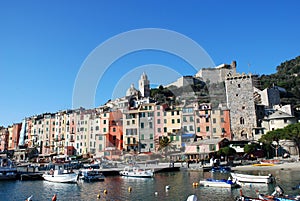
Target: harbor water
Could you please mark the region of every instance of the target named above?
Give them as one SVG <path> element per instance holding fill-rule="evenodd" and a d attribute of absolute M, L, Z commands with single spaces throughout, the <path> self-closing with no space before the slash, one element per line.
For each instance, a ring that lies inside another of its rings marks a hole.
<path fill-rule="evenodd" d="M 182 201 L 186 200 L 189 195 L 194 194 L 202 201 L 222 201 L 226 200 L 231 201 L 240 194 L 240 189 L 232 189 L 205 187 L 193 187 L 193 183 L 206 178 L 227 179 L 229 174 L 214 173 L 206 172 L 182 170 L 178 172 L 162 173 L 158 173 L 152 178 L 129 178 L 117 176 L 106 177 L 104 182 L 93 182 L 91 183 L 81 182 L 77 184 L 67 184 L 53 183 L 41 180 L 37 181 L 0 181 L 0 200 L 7 201 L 23 201 L 33 194 L 32 201 L 50 201 L 53 195 L 57 194 L 58 200 L 63 201 L 69 201 L 73 200 L 80 201 L 104 200 L 109 201 L 154 201 L 159 200 Z M 266 174 L 270 173 L 274 175 L 278 184 L 283 188 L 286 194 L 300 194 L 299 190 L 291 190 L 300 183 L 300 170 L 295 171 L 283 170 L 277 170 L 273 172 L 266 171 L 264 172 L 257 171 L 247 172 L 244 173 L 259 174 Z M 269 185 L 265 184 L 248 184 L 241 187 L 244 194 L 255 197 L 257 189 L 262 193 L 272 193 L 274 189 L 274 184 Z M 170 187 L 166 191 L 166 186 Z"/>

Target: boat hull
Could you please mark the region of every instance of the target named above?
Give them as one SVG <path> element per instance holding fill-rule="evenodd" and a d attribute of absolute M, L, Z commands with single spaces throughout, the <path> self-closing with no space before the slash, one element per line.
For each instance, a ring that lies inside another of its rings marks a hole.
<path fill-rule="evenodd" d="M 121 176 L 132 177 L 149 178 L 153 177 L 154 176 L 154 172 L 151 170 L 139 169 L 141 168 L 135 167 L 125 167 L 124 170 L 119 172 L 119 173 Z"/>
<path fill-rule="evenodd" d="M 253 183 L 271 183 L 273 182 L 273 178 L 272 175 L 263 176 L 255 175 L 241 174 L 235 173 L 231 173 L 232 178 L 235 180 L 240 181 L 238 182 Z"/>
<path fill-rule="evenodd" d="M 239 185 L 235 183 L 230 180 L 200 180 L 199 184 L 202 186 L 209 187 L 227 188 L 234 188 L 239 187 Z"/>
<path fill-rule="evenodd" d="M 69 174 L 53 175 L 47 174 L 43 174 L 43 176 L 41 176 L 45 179 L 44 180 L 52 182 L 63 183 L 76 183 L 78 178 L 78 175 L 75 173 L 67 173 Z"/>

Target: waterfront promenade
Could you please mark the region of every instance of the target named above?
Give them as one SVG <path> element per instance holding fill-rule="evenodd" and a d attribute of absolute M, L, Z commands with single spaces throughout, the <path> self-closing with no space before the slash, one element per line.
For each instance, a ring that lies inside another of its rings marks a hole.
<path fill-rule="evenodd" d="M 296 160 L 281 160 L 281 162 L 277 164 L 262 166 L 258 166 L 253 164 L 249 165 L 242 165 L 234 167 L 232 167 L 232 170 L 235 171 L 254 171 L 258 170 L 260 171 L 277 170 L 289 170 L 291 171 L 300 170 L 300 161 L 295 159 Z"/>

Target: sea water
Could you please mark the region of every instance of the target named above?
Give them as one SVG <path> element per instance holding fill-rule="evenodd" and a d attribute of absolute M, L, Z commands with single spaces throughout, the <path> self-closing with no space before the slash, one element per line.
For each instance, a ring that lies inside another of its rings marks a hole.
<path fill-rule="evenodd" d="M 200 201 L 225 201 L 223 200 L 233 201 L 240 193 L 240 189 L 233 189 L 193 186 L 193 183 L 198 182 L 202 179 L 210 178 L 221 179 L 226 179 L 231 175 L 227 174 L 181 170 L 180 172 L 158 173 L 152 178 L 131 178 L 116 176 L 107 176 L 103 182 L 80 182 L 77 184 L 69 184 L 53 183 L 46 181 L 0 181 L 0 201 L 25 201 L 27 197 L 33 195 L 32 201 L 50 201 L 53 195 L 56 194 L 59 201 L 72 201 L 70 200 L 83 201 L 103 200 L 110 201 L 159 201 L 163 200 L 178 201 L 182 201 L 186 200 L 188 196 L 193 194 L 197 196 Z M 274 175 L 278 184 L 283 188 L 286 194 L 300 194 L 299 190 L 291 190 L 300 183 L 300 171 L 280 170 L 271 172 L 266 171 L 262 172 L 258 171 L 246 172 L 244 173 L 259 174 L 266 174 L 270 173 Z M 272 193 L 274 189 L 274 184 L 269 185 L 265 184 L 247 184 L 241 188 L 243 193 L 250 196 L 255 196 L 258 189 L 260 193 Z"/>

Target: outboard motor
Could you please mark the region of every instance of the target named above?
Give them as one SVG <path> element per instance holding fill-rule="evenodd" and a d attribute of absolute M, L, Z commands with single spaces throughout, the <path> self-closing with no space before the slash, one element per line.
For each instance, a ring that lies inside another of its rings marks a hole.
<path fill-rule="evenodd" d="M 284 190 L 278 185 L 275 187 L 275 191 L 271 194 L 273 195 L 277 195 L 282 196 L 284 194 Z"/>

